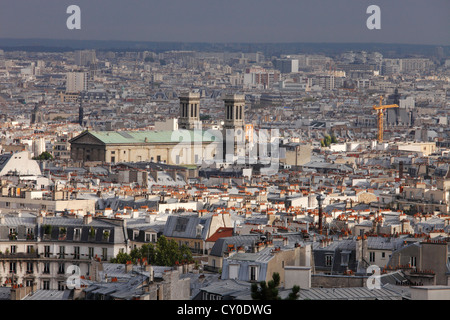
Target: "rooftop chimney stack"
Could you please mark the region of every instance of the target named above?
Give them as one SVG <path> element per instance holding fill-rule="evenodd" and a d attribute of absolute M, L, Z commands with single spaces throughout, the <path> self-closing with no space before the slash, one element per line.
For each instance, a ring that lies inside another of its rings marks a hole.
<path fill-rule="evenodd" d="M 319 212 L 319 234 L 322 234 L 323 230 L 323 212 L 322 208 L 323 202 L 325 198 L 323 194 L 319 194 L 316 196 L 317 202 L 318 200 Z"/>
<path fill-rule="evenodd" d="M 86 214 L 83 218 L 83 224 L 86 225 L 91 223 L 92 221 L 92 215 L 90 214 Z"/>

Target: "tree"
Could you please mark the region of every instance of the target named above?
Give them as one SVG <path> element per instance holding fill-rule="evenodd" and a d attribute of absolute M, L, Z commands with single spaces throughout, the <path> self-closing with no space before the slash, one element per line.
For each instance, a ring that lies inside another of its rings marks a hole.
<path fill-rule="evenodd" d="M 336 137 L 333 133 L 331 136 L 331 143 L 334 144 L 338 142 Z"/>
<path fill-rule="evenodd" d="M 49 152 L 45 151 L 43 152 L 38 156 L 37 157 L 33 157 L 33 160 L 52 160 L 53 158 L 53 157 Z"/>
<path fill-rule="evenodd" d="M 120 252 L 119 252 L 115 258 L 112 258 L 110 262 L 113 263 L 122 264 L 126 264 L 127 262 L 132 260 L 130 255 L 128 253 Z"/>
<path fill-rule="evenodd" d="M 185 245 L 180 246 L 173 240 L 168 240 L 166 237 L 162 236 L 158 238 L 156 245 L 151 243 L 147 244 L 143 244 L 140 248 L 133 249 L 129 254 L 125 253 L 119 253 L 115 258 L 111 259 L 111 263 L 118 263 L 123 264 L 129 261 L 136 264 L 140 261 L 147 261 L 147 263 L 162 266 L 173 266 L 178 263 L 189 262 L 193 261 L 191 250 Z"/>
<path fill-rule="evenodd" d="M 186 245 L 179 246 L 174 240 L 168 240 L 166 237 L 162 236 L 158 238 L 156 249 L 156 257 L 155 261 L 157 265 L 172 266 L 183 261 L 192 261 L 192 254 L 189 249 Z"/>
<path fill-rule="evenodd" d="M 330 135 L 326 135 L 324 141 L 326 147 L 330 146 L 331 144 L 331 137 Z"/>
<path fill-rule="evenodd" d="M 277 287 L 279 286 L 280 282 L 280 277 L 279 273 L 275 272 L 272 275 L 272 279 L 267 283 L 264 281 L 259 282 L 259 287 L 257 283 L 253 283 L 251 286 L 251 295 L 252 299 L 257 300 L 281 300 L 280 296 L 278 295 L 278 291 Z M 297 300 L 299 296 L 300 287 L 298 285 L 294 285 L 286 300 Z"/>
<path fill-rule="evenodd" d="M 289 296 L 285 299 L 288 300 L 297 300 L 299 296 L 300 287 L 296 285 L 294 286 L 293 286 L 292 290 L 289 294 Z"/>
<path fill-rule="evenodd" d="M 277 287 L 279 286 L 280 282 L 280 277 L 279 273 L 275 272 L 272 275 L 272 279 L 267 283 L 264 281 L 259 282 L 259 288 L 257 283 L 253 283 L 251 286 L 251 295 L 254 300 L 279 300 L 278 291 Z"/>

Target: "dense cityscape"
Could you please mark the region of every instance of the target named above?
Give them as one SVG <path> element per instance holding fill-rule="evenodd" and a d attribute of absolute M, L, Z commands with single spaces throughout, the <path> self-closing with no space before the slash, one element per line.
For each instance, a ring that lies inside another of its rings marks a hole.
<path fill-rule="evenodd" d="M 149 51 L 112 51 L 88 49 L 59 52 L 1 50 L 0 55 L 1 143 L 0 300 L 237 300 L 270 299 L 259 283 L 277 284 L 278 299 L 382 299 L 397 300 L 450 298 L 449 273 L 450 130 L 448 125 L 450 106 L 450 59 L 439 46 L 428 56 L 386 58 L 380 52 L 346 51 L 334 55 L 297 53 L 266 56 L 261 52 Z M 233 139 L 214 140 L 212 133 L 236 132 Z M 179 139 L 186 132 L 189 139 Z"/>
<path fill-rule="evenodd" d="M 118 311 L 131 311 L 131 316 L 256 317 L 300 316 L 314 307 L 306 301 L 326 302 L 326 308 L 315 308 L 323 314 L 346 317 L 354 311 L 341 303 L 356 300 L 363 311 L 357 315 L 392 313 L 378 304 L 365 310 L 362 301 L 402 301 L 399 310 L 415 313 L 419 306 L 405 308 L 405 301 L 450 300 L 450 82 L 449 3 L 439 0 L 366 3 L 352 0 L 294 1 L 274 2 L 266 0 L 238 2 L 110 0 L 102 5 L 86 0 L 71 4 L 50 0 L 21 2 L 4 0 L 0 6 L 0 248 L 0 301 L 38 303 L 37 308 L 7 308 L 14 316 L 28 309 L 33 317 L 57 308 L 86 316 L 119 317 Z M 74 308 L 76 301 L 102 301 L 112 303 L 111 307 Z M 140 313 L 136 300 L 146 301 Z M 119 306 L 118 300 L 132 304 Z"/>

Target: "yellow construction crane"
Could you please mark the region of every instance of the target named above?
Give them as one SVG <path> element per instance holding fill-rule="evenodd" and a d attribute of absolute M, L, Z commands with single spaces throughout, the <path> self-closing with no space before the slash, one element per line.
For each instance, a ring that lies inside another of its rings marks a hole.
<path fill-rule="evenodd" d="M 400 107 L 396 104 L 386 105 L 382 105 L 382 96 L 380 96 L 380 103 L 378 106 L 376 105 L 373 106 L 373 109 L 377 111 L 378 132 L 377 139 L 379 143 L 383 142 L 383 133 L 384 129 L 383 126 L 384 120 L 383 115 L 384 117 L 383 110 L 385 109 L 392 108 L 396 108 Z"/>

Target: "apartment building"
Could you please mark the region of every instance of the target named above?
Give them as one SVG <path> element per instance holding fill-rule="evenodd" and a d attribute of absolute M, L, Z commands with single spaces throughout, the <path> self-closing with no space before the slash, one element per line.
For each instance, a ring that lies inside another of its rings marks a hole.
<path fill-rule="evenodd" d="M 3 215 L 0 219 L 0 259 L 1 263 L 0 270 L 0 283 L 7 286 L 16 285 L 31 286 L 35 283 L 36 289 L 53 290 L 64 290 L 67 286 L 67 279 L 75 270 L 82 277 L 88 279 L 96 273 L 94 261 L 108 261 L 120 252 L 126 252 L 128 248 L 124 221 L 115 219 L 94 219 L 89 214 L 82 219 L 71 217 L 51 217 L 35 216 L 30 214 L 21 216 Z"/>

